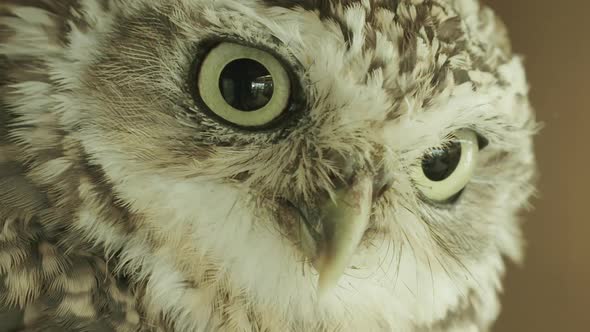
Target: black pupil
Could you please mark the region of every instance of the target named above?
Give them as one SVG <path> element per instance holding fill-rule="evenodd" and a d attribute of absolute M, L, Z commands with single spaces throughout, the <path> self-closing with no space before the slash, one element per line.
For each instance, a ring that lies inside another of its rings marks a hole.
<path fill-rule="evenodd" d="M 274 92 L 274 85 L 273 80 L 269 72 L 263 65 L 256 61 L 249 59 L 239 59 L 231 62 L 224 68 L 221 74 L 219 85 L 220 90 L 226 102 L 233 107 L 239 110 L 248 112 L 257 110 L 267 105 L 270 101 Z"/>
<path fill-rule="evenodd" d="M 446 146 L 439 148 L 435 148 L 428 153 L 428 155 L 423 158 L 422 165 L 423 171 L 427 178 L 433 181 L 442 181 L 448 178 L 456 169 L 459 163 L 461 156 L 461 144 L 458 142 L 453 142 Z"/>

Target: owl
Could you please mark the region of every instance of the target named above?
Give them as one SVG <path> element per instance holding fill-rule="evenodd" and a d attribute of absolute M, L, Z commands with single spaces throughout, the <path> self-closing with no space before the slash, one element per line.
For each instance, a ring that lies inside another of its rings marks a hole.
<path fill-rule="evenodd" d="M 393 331 L 397 332 L 488 331 L 500 310 L 498 298 L 506 260 L 521 261 L 522 241 L 518 215 L 534 192 L 535 165 L 532 140 L 537 128 L 528 97 L 528 87 L 521 58 L 513 54 L 505 27 L 491 10 L 475 0 L 1 0 L 0 15 L 0 331 L 168 331 Z"/>

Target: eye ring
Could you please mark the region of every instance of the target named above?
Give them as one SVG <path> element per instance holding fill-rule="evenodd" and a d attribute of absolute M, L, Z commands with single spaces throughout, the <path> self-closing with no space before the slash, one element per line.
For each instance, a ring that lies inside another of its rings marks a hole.
<path fill-rule="evenodd" d="M 475 170 L 479 151 L 478 136 L 473 130 L 464 129 L 453 133 L 454 139 L 451 141 L 460 147 L 460 157 L 456 162 L 453 169 L 441 179 L 433 179 L 426 174 L 423 163 L 420 163 L 412 169 L 411 175 L 417 187 L 425 197 L 437 203 L 450 202 L 464 189 L 471 179 Z M 420 160 L 423 161 L 427 154 Z"/>
<path fill-rule="evenodd" d="M 248 128 L 257 128 L 266 126 L 279 118 L 289 108 L 290 104 L 292 86 L 290 77 L 281 62 L 271 54 L 256 48 L 228 42 L 224 42 L 211 49 L 200 64 L 196 79 L 196 91 L 204 106 L 211 112 L 225 121 L 238 126 Z M 241 110 L 231 105 L 223 94 L 220 82 L 225 71 L 228 66 L 242 60 L 256 62 L 266 70 L 272 80 L 273 91 L 269 101 L 263 106 L 257 109 Z"/>

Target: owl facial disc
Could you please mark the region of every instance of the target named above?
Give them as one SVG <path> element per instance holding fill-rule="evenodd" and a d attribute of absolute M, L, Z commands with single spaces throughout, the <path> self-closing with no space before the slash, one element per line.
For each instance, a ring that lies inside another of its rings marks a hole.
<path fill-rule="evenodd" d="M 373 178 L 367 175 L 356 177 L 352 184 L 337 191 L 333 200 L 328 199 L 321 207 L 321 221 L 323 228 L 322 241 L 317 244 L 318 254 L 313 264 L 319 272 L 318 294 L 321 299 L 329 290 L 335 286 L 347 267 L 365 232 L 370 218 L 373 190 Z"/>

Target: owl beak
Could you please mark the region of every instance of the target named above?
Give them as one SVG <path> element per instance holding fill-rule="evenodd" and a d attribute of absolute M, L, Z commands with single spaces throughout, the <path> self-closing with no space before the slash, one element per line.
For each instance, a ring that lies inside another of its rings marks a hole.
<path fill-rule="evenodd" d="M 323 228 L 323 240 L 318 245 L 318 255 L 314 263 L 315 268 L 319 271 L 318 294 L 321 299 L 328 291 L 337 285 L 338 281 L 348 266 L 367 228 L 370 217 L 373 192 L 373 179 L 369 176 L 355 177 L 352 184 L 336 191 L 335 198 L 326 202 L 321 208 L 321 221 Z"/>

